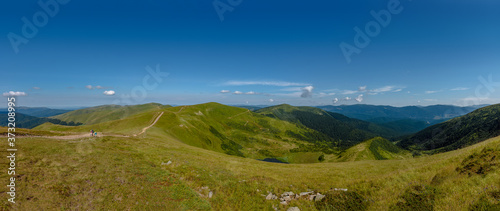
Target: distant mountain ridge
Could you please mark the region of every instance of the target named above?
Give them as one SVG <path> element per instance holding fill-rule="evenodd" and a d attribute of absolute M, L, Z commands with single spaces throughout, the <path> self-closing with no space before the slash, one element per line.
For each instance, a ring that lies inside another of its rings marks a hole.
<path fill-rule="evenodd" d="M 317 107 L 327 111 L 339 113 L 347 116 L 353 118 L 381 123 L 384 122 L 389 122 L 404 119 L 409 119 L 429 122 L 430 124 L 434 124 L 442 122 L 455 117 L 461 116 L 487 105 L 469 106 L 464 107 L 449 105 L 416 106 L 395 107 L 391 106 L 357 104 L 356 105 L 322 106 Z"/>
<path fill-rule="evenodd" d="M 478 109 L 470 113 L 463 116 L 454 118 L 445 122 L 431 126 L 415 134 L 401 140 L 397 145 L 404 148 L 412 150 L 428 151 L 431 153 L 435 153 L 449 151 L 472 145 L 492 137 L 500 136 L 500 104 L 496 104 Z"/>
<path fill-rule="evenodd" d="M 286 104 L 282 104 L 257 110 L 254 112 L 278 119 L 287 121 L 302 125 L 309 128 L 316 130 L 329 136 L 340 142 L 342 147 L 349 147 L 366 140 L 378 136 L 391 137 L 398 133 L 391 129 L 383 127 L 373 123 L 351 118 L 338 113 L 328 112 L 318 108 L 305 106 L 297 107 Z"/>

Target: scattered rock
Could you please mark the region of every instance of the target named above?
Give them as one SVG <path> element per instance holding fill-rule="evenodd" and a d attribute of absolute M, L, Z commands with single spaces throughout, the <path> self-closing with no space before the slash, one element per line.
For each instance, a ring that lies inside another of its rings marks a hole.
<path fill-rule="evenodd" d="M 271 193 L 270 193 L 266 196 L 266 200 L 273 200 L 277 199 L 277 196 Z"/>
<path fill-rule="evenodd" d="M 322 200 L 325 196 L 326 195 L 323 195 L 319 193 L 318 193 L 315 198 L 315 199 L 313 200 L 318 201 Z"/>
<path fill-rule="evenodd" d="M 163 163 L 162 161 L 161 165 L 168 165 L 172 164 L 172 161 L 169 160 L 167 163 Z"/>
<path fill-rule="evenodd" d="M 280 204 L 285 205 L 289 204 L 285 201 L 281 201 Z"/>
<path fill-rule="evenodd" d="M 297 207 L 291 207 L 286 210 L 288 211 L 299 211 L 301 210 Z"/>
<path fill-rule="evenodd" d="M 212 198 L 213 194 L 213 192 L 211 190 L 208 195 L 208 198 Z"/>
<path fill-rule="evenodd" d="M 301 197 L 311 194 L 315 193 L 311 191 L 309 192 L 302 192 L 299 194 L 300 196 Z"/>

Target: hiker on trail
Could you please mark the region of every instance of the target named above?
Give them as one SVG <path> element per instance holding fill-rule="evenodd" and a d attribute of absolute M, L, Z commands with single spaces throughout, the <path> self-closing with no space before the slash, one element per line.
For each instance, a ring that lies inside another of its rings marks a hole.
<path fill-rule="evenodd" d="M 98 137 L 97 136 L 97 132 L 94 132 L 94 136 Z"/>
<path fill-rule="evenodd" d="M 91 129 L 91 136 L 94 136 L 94 131 L 95 130 Z"/>

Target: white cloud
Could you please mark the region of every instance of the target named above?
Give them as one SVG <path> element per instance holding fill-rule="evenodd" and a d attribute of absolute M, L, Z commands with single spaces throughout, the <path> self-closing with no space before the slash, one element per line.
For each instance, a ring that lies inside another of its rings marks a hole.
<path fill-rule="evenodd" d="M 269 99 L 268 101 L 272 103 L 274 102 L 274 99 Z"/>
<path fill-rule="evenodd" d="M 397 89 L 391 92 L 399 92 L 403 90 L 404 89 L 400 88 L 398 89 Z"/>
<path fill-rule="evenodd" d="M 348 100 L 346 101 L 353 99 L 349 97 L 345 97 L 344 100 Z"/>
<path fill-rule="evenodd" d="M 252 91 L 248 91 L 250 92 L 247 92 L 244 94 L 249 95 L 255 95 L 256 93 Z"/>
<path fill-rule="evenodd" d="M 462 91 L 470 89 L 471 88 L 463 87 L 457 87 L 449 90 L 454 91 Z"/>
<path fill-rule="evenodd" d="M 86 85 L 85 87 L 88 89 L 93 89 L 93 86 L 91 85 Z"/>
<path fill-rule="evenodd" d="M 366 91 L 367 86 L 366 85 L 364 86 L 360 86 L 358 89 L 358 91 L 362 92 Z"/>
<path fill-rule="evenodd" d="M 308 86 L 312 84 L 304 83 L 287 82 L 281 81 L 227 81 L 229 82 L 225 82 L 223 85 L 235 86 L 254 85 L 277 86 Z"/>
<path fill-rule="evenodd" d="M 244 94 L 240 91 L 236 91 L 232 93 L 235 94 L 239 95 Z"/>
<path fill-rule="evenodd" d="M 307 98 L 312 97 L 312 92 L 314 88 L 313 86 L 305 86 L 307 87 L 303 87 L 302 90 L 302 94 L 300 96 L 303 98 Z"/>
<path fill-rule="evenodd" d="M 16 91 L 11 91 L 3 93 L 3 96 L 7 96 L 5 97 L 12 96 L 24 96 L 28 95 L 24 92 Z"/>
<path fill-rule="evenodd" d="M 334 104 L 338 102 L 340 100 L 338 98 L 334 98 L 333 101 Z"/>
<path fill-rule="evenodd" d="M 94 88 L 99 89 L 106 89 L 106 87 L 103 87 L 99 85 L 98 85 Z"/>
<path fill-rule="evenodd" d="M 363 94 L 360 95 L 359 94 L 357 98 L 354 99 L 358 102 L 362 102 L 363 100 Z"/>
<path fill-rule="evenodd" d="M 38 87 L 32 87 L 32 89 L 36 90 L 40 90 L 42 88 Z"/>
<path fill-rule="evenodd" d="M 230 93 L 230 90 L 221 90 L 220 93 Z"/>
<path fill-rule="evenodd" d="M 102 93 L 105 95 L 111 96 L 115 94 L 115 91 L 111 90 L 107 90 Z"/>
<path fill-rule="evenodd" d="M 426 94 L 431 94 L 439 92 L 440 91 L 431 90 L 429 91 L 425 91 Z"/>

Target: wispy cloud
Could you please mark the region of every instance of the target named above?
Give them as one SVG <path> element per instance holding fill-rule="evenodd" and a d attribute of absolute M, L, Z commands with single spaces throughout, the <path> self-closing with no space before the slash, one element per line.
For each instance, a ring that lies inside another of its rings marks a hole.
<path fill-rule="evenodd" d="M 454 91 L 462 91 L 470 89 L 471 88 L 463 87 L 457 87 L 449 90 Z"/>
<path fill-rule="evenodd" d="M 379 93 L 392 91 L 398 88 L 394 86 L 385 86 L 383 87 L 372 90 L 371 90 L 368 92 Z"/>
<path fill-rule="evenodd" d="M 274 86 L 279 86 L 283 87 L 290 86 L 309 86 L 312 84 L 306 83 L 287 82 L 283 81 L 228 81 L 224 83 L 223 84 L 223 85 L 232 86 L 236 86 L 255 85 Z"/>
<path fill-rule="evenodd" d="M 42 88 L 38 87 L 32 87 L 32 89 L 36 90 L 40 90 Z"/>
<path fill-rule="evenodd" d="M 220 93 L 230 93 L 230 90 L 221 90 Z"/>
<path fill-rule="evenodd" d="M 84 87 L 90 90 L 95 89 L 110 89 L 113 87 L 104 87 L 99 85 L 95 86 L 89 85 L 87 85 Z"/>
<path fill-rule="evenodd" d="M 425 94 L 431 94 L 436 93 L 441 91 L 439 90 L 428 90 L 430 91 L 425 91 Z"/>
<path fill-rule="evenodd" d="M 236 91 L 232 93 L 238 95 L 240 95 L 244 93 L 240 91 Z"/>
<path fill-rule="evenodd" d="M 18 91 L 11 91 L 3 93 L 3 96 L 24 96 L 28 95 L 24 92 Z"/>
<path fill-rule="evenodd" d="M 347 95 L 354 94 L 358 93 L 358 91 L 352 90 L 346 90 L 342 91 L 342 94 Z"/>

